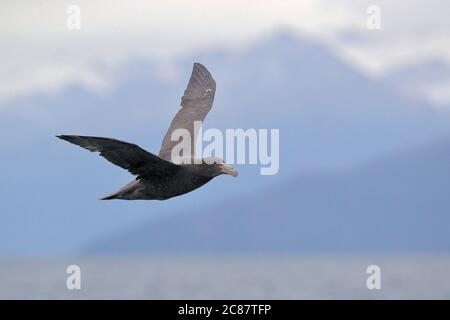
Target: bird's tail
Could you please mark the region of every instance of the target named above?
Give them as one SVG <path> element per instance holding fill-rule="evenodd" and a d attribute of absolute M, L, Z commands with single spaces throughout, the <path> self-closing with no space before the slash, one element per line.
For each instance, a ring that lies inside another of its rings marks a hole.
<path fill-rule="evenodd" d="M 138 180 L 134 180 L 129 183 L 121 188 L 117 191 L 113 193 L 107 195 L 100 199 L 101 200 L 110 200 L 115 199 L 128 200 L 132 200 L 136 199 L 132 196 L 137 187 L 139 187 L 139 182 Z"/>
<path fill-rule="evenodd" d="M 116 192 L 109 194 L 99 199 L 100 200 L 106 200 L 119 199 L 118 194 L 119 193 Z"/>

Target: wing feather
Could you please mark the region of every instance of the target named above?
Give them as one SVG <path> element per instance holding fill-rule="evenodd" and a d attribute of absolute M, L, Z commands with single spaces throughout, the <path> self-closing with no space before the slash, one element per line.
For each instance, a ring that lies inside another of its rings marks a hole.
<path fill-rule="evenodd" d="M 163 159 L 145 150 L 134 144 L 114 139 L 99 137 L 68 135 L 61 135 L 57 137 L 84 148 L 92 152 L 99 152 L 100 155 L 112 163 L 124 169 L 128 170 L 131 174 L 135 175 L 139 178 L 151 176 L 160 176 L 174 173 L 178 170 L 179 166 Z"/>
<path fill-rule="evenodd" d="M 195 146 L 197 138 L 197 132 L 194 132 L 194 121 L 203 121 L 212 107 L 216 89 L 216 83 L 207 69 L 202 65 L 198 63 L 194 63 L 192 73 L 187 87 L 181 100 L 181 108 L 174 117 L 168 130 L 163 140 L 159 156 L 164 159 L 171 161 L 171 156 L 172 148 L 180 141 L 172 141 L 171 138 L 173 132 L 177 129 L 186 129 L 189 131 L 191 139 L 191 155 L 187 155 L 193 157 L 195 154 Z"/>

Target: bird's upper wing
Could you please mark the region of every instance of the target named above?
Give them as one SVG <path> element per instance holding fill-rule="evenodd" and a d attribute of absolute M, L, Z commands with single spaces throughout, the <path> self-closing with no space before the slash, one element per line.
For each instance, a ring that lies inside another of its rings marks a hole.
<path fill-rule="evenodd" d="M 138 178 L 153 176 L 158 176 L 165 175 L 177 172 L 180 166 L 165 160 L 145 150 L 134 144 L 129 143 L 114 139 L 98 137 L 67 135 L 61 135 L 57 137 L 82 147 L 90 151 L 99 153 L 110 162 L 127 170 Z"/>
<path fill-rule="evenodd" d="M 194 63 L 193 70 L 187 87 L 181 100 L 181 108 L 174 117 L 168 130 L 163 140 L 159 156 L 167 160 L 171 161 L 171 154 L 172 148 L 180 141 L 172 141 L 171 136 L 174 130 L 182 128 L 189 131 L 191 138 L 191 155 L 186 155 L 193 158 L 195 154 L 194 148 L 197 140 L 196 132 L 194 132 L 194 121 L 203 121 L 210 110 L 212 106 L 216 89 L 216 84 L 209 71 L 202 65 L 198 63 Z"/>

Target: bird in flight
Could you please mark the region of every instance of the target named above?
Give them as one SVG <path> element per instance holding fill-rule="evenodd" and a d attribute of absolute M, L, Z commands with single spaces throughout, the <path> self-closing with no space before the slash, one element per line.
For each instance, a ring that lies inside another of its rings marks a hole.
<path fill-rule="evenodd" d="M 176 129 L 187 130 L 192 138 L 190 142 L 190 150 L 189 159 L 194 160 L 197 133 L 194 129 L 194 121 L 202 122 L 212 107 L 216 88 L 216 84 L 209 71 L 202 64 L 194 63 L 192 73 L 187 87 L 181 100 L 181 107 L 173 119 L 169 128 L 163 140 L 159 155 L 153 154 L 134 144 L 110 138 L 72 135 L 61 135 L 57 137 L 99 154 L 112 163 L 127 170 L 137 178 L 115 192 L 100 199 L 103 200 L 119 199 L 126 200 L 164 200 L 187 193 L 202 186 L 217 176 L 223 174 L 228 174 L 235 177 L 239 174 L 232 166 L 225 164 L 223 160 L 215 157 L 198 159 L 194 161 L 184 161 L 179 164 L 173 162 L 172 155 L 172 150 L 180 141 L 172 141 L 172 135 Z"/>

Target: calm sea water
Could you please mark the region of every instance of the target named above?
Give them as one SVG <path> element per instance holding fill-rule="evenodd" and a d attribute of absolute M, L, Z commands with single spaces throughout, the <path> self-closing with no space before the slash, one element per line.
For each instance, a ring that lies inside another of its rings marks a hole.
<path fill-rule="evenodd" d="M 26 299 L 88 299 L 92 298 L 133 299 L 280 299 L 401 299 L 416 299 L 423 298 L 450 299 L 450 256 L 425 256 L 328 257 L 262 257 L 258 258 L 226 257 L 197 257 L 185 258 L 163 257 L 108 259 L 94 259 L 78 258 L 42 261 L 8 260 L 0 261 L 0 298 L 5 299 L 19 298 Z M 67 290 L 66 285 L 66 267 L 74 263 L 81 268 L 81 290 Z M 366 281 L 369 276 L 366 272 L 368 265 L 378 265 L 381 270 L 381 290 L 367 290 Z"/>

